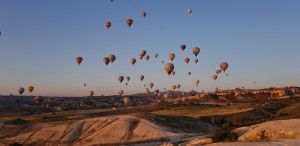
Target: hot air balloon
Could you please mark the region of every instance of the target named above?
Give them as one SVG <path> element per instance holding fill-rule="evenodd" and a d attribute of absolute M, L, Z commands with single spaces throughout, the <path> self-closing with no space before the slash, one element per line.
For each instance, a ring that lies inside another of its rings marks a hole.
<path fill-rule="evenodd" d="M 94 91 L 90 91 L 88 92 L 89 96 L 93 96 L 94 95 Z"/>
<path fill-rule="evenodd" d="M 190 9 L 187 10 L 188 14 L 191 14 L 192 10 Z"/>
<path fill-rule="evenodd" d="M 123 81 L 124 77 L 123 76 L 119 76 L 118 79 L 120 82 L 121 83 Z"/>
<path fill-rule="evenodd" d="M 130 102 L 130 100 L 127 96 L 125 99 L 124 97 L 124 102 L 126 105 L 127 107 Z"/>
<path fill-rule="evenodd" d="M 220 72 L 223 70 L 219 69 L 217 71 L 216 69 L 216 74 L 222 73 Z"/>
<path fill-rule="evenodd" d="M 126 22 L 129 27 L 132 25 L 133 21 L 132 19 L 127 19 Z"/>
<path fill-rule="evenodd" d="M 152 90 L 152 87 L 155 85 L 153 83 L 149 83 L 149 86 Z"/>
<path fill-rule="evenodd" d="M 223 62 L 220 64 L 220 68 L 225 72 L 228 67 L 228 63 L 227 62 Z"/>
<path fill-rule="evenodd" d="M 142 54 L 139 54 L 139 59 L 142 60 L 143 56 Z"/>
<path fill-rule="evenodd" d="M 105 57 L 103 60 L 106 65 L 108 65 L 110 61 L 108 57 Z"/>
<path fill-rule="evenodd" d="M 198 62 L 198 59 L 194 59 L 194 61 L 197 65 Z"/>
<path fill-rule="evenodd" d="M 172 93 L 170 93 L 170 97 L 173 97 L 175 95 Z"/>
<path fill-rule="evenodd" d="M 175 54 L 171 53 L 170 55 L 169 53 L 169 57 L 171 61 L 173 61 L 175 57 Z"/>
<path fill-rule="evenodd" d="M 19 89 L 18 87 L 18 91 L 21 95 L 25 90 L 23 87 L 20 87 Z"/>
<path fill-rule="evenodd" d="M 160 97 L 161 97 L 161 93 L 158 93 L 157 96 Z"/>
<path fill-rule="evenodd" d="M 108 30 L 111 26 L 111 22 L 106 22 L 105 25 Z"/>
<path fill-rule="evenodd" d="M 141 52 L 142 56 L 145 56 L 146 54 L 146 50 L 142 50 Z"/>
<path fill-rule="evenodd" d="M 161 62 L 164 63 L 164 61 Z"/>
<path fill-rule="evenodd" d="M 190 59 L 189 58 L 185 58 L 185 62 L 188 63 L 189 63 Z"/>
<path fill-rule="evenodd" d="M 44 100 L 39 96 L 36 96 L 35 98 L 35 102 L 38 104 Z"/>
<path fill-rule="evenodd" d="M 188 75 L 191 75 L 191 72 L 188 72 Z"/>
<path fill-rule="evenodd" d="M 183 90 L 181 94 L 183 97 L 185 94 L 185 92 Z"/>
<path fill-rule="evenodd" d="M 29 92 L 31 93 L 34 89 L 34 87 L 33 86 L 29 86 L 28 89 Z"/>
<path fill-rule="evenodd" d="M 142 15 L 145 19 L 146 13 L 146 12 L 142 12 Z"/>
<path fill-rule="evenodd" d="M 118 92 L 120 96 L 122 96 L 124 92 L 122 91 L 124 90 L 119 90 L 119 92 Z"/>
<path fill-rule="evenodd" d="M 115 55 L 111 55 L 108 57 L 110 62 L 113 63 L 116 58 Z"/>
<path fill-rule="evenodd" d="M 225 75 L 228 76 L 228 74 Z"/>
<path fill-rule="evenodd" d="M 200 81 L 199 80 L 195 80 L 195 81 L 197 88 Z"/>
<path fill-rule="evenodd" d="M 203 95 L 204 91 L 204 90 L 202 90 L 201 92 Z"/>
<path fill-rule="evenodd" d="M 166 88 L 163 89 L 166 90 Z"/>
<path fill-rule="evenodd" d="M 213 79 L 216 80 L 217 79 L 217 75 L 213 75 Z"/>
<path fill-rule="evenodd" d="M 135 58 L 131 58 L 130 62 L 131 62 L 132 65 L 134 65 L 136 61 L 136 59 Z"/>
<path fill-rule="evenodd" d="M 126 77 L 126 79 L 129 83 L 130 78 L 131 77 Z"/>
<path fill-rule="evenodd" d="M 146 90 L 146 92 L 144 93 L 149 94 L 150 92 L 150 91 L 147 87 Z"/>
<path fill-rule="evenodd" d="M 174 76 L 175 75 L 175 71 L 172 71 L 172 75 Z"/>
<path fill-rule="evenodd" d="M 159 89 L 158 89 L 154 91 L 154 93 L 156 96 L 159 92 Z"/>
<path fill-rule="evenodd" d="M 176 89 L 176 85 L 172 85 L 172 89 L 175 90 Z"/>
<path fill-rule="evenodd" d="M 256 84 L 255 80 L 253 83 L 254 84 Z"/>
<path fill-rule="evenodd" d="M 144 84 L 144 87 L 146 87 L 146 84 Z"/>
<path fill-rule="evenodd" d="M 157 58 L 158 56 L 158 54 L 154 54 L 154 57 Z"/>
<path fill-rule="evenodd" d="M 86 87 L 86 83 L 84 83 L 84 87 Z"/>
<path fill-rule="evenodd" d="M 197 47 L 196 47 L 192 49 L 193 54 L 197 57 L 198 53 L 199 55 L 200 49 Z"/>
<path fill-rule="evenodd" d="M 83 60 L 83 58 L 82 57 L 78 57 L 77 56 L 76 61 L 78 64 L 79 66 Z"/>
<path fill-rule="evenodd" d="M 145 78 L 144 77 L 143 75 L 140 75 L 139 78 L 141 81 Z"/>
<path fill-rule="evenodd" d="M 177 84 L 176 88 L 178 89 L 182 86 L 180 84 Z"/>
<path fill-rule="evenodd" d="M 182 51 L 184 51 L 186 47 L 186 45 L 182 44 L 180 47 Z"/>
<path fill-rule="evenodd" d="M 126 87 L 128 84 L 129 83 L 126 83 Z"/>
<path fill-rule="evenodd" d="M 172 63 L 168 63 L 166 64 L 165 64 L 164 68 L 165 70 L 168 74 L 169 76 L 170 74 L 174 69 L 174 65 Z"/>
<path fill-rule="evenodd" d="M 149 60 L 150 56 L 148 55 L 146 55 L 145 58 L 147 61 Z"/>
<path fill-rule="evenodd" d="M 164 95 L 164 99 L 167 100 L 169 96 L 169 94 L 165 93 Z"/>

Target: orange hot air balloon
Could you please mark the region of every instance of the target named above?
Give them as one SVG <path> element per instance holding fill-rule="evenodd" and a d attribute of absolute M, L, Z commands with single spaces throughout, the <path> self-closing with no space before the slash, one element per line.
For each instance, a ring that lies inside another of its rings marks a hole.
<path fill-rule="evenodd" d="M 213 79 L 216 80 L 217 79 L 217 75 L 213 75 Z"/>
<path fill-rule="evenodd" d="M 83 60 L 83 58 L 82 57 L 78 57 L 77 56 L 76 61 L 78 64 L 79 66 Z"/>
<path fill-rule="evenodd" d="M 89 96 L 93 96 L 94 95 L 94 91 L 90 91 L 88 92 Z"/>
<path fill-rule="evenodd" d="M 200 81 L 199 80 L 195 80 L 195 81 L 197 88 Z"/>
<path fill-rule="evenodd" d="M 105 57 L 103 60 L 106 65 L 108 65 L 110 61 L 108 57 Z"/>
<path fill-rule="evenodd" d="M 146 54 L 146 50 L 142 50 L 141 52 L 142 56 L 145 56 Z"/>
<path fill-rule="evenodd" d="M 185 58 L 185 62 L 188 63 L 189 63 L 190 59 L 189 58 Z"/>
<path fill-rule="evenodd" d="M 132 63 L 133 66 L 135 64 L 136 60 L 137 59 L 133 58 L 129 61 Z"/>
<path fill-rule="evenodd" d="M 143 12 L 142 15 L 145 19 L 146 16 L 146 12 Z"/>
<path fill-rule="evenodd" d="M 145 58 L 147 61 L 149 60 L 150 56 L 148 55 L 146 55 Z"/>
<path fill-rule="evenodd" d="M 30 86 L 27 88 L 30 93 L 34 90 L 34 87 L 32 86 Z"/>
<path fill-rule="evenodd" d="M 127 96 L 125 99 L 124 97 L 124 102 L 126 105 L 127 107 L 130 102 L 130 100 Z"/>
<path fill-rule="evenodd" d="M 192 11 L 193 10 L 189 9 L 187 11 L 190 15 Z"/>
<path fill-rule="evenodd" d="M 171 61 L 173 61 L 175 57 L 175 54 L 171 53 L 170 55 L 169 53 L 169 57 Z"/>
<path fill-rule="evenodd" d="M 172 71 L 172 75 L 174 76 L 175 75 L 175 71 Z"/>
<path fill-rule="evenodd" d="M 108 30 L 111 26 L 111 22 L 106 22 L 105 25 Z"/>
<path fill-rule="evenodd" d="M 186 47 L 186 45 L 182 44 L 180 47 L 182 51 L 184 51 Z"/>
<path fill-rule="evenodd" d="M 126 22 L 129 27 L 133 24 L 133 20 L 131 19 L 127 19 Z"/>
<path fill-rule="evenodd" d="M 194 62 L 197 63 L 198 63 L 198 59 L 194 59 Z"/>
<path fill-rule="evenodd" d="M 191 72 L 188 72 L 188 75 L 191 75 Z"/>
<path fill-rule="evenodd" d="M 142 54 L 139 54 L 139 59 L 142 60 L 143 56 Z"/>
<path fill-rule="evenodd" d="M 176 85 L 172 85 L 172 89 L 175 90 L 176 89 Z"/>

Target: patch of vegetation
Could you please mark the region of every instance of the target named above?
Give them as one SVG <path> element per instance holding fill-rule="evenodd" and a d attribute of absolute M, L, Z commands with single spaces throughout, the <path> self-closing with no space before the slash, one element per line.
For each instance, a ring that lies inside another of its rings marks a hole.
<path fill-rule="evenodd" d="M 4 122 L 4 124 L 17 125 L 28 124 L 29 122 L 25 120 L 18 118 L 16 119 L 15 119 Z"/>
<path fill-rule="evenodd" d="M 234 127 L 233 127 L 232 123 L 225 123 L 227 124 L 223 124 L 222 127 L 214 132 L 213 131 L 213 135 L 210 138 L 215 142 L 221 142 L 225 141 L 226 142 L 233 142 L 237 140 L 237 135 L 232 131 L 236 128 Z"/>

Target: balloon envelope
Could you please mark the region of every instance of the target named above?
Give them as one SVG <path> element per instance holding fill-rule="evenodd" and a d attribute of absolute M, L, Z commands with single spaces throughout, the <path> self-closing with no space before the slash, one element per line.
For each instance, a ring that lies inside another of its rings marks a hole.
<path fill-rule="evenodd" d="M 78 64 L 79 66 L 83 60 L 83 58 L 82 57 L 78 57 L 77 56 L 76 61 Z"/>
<path fill-rule="evenodd" d="M 199 55 L 200 49 L 197 47 L 196 47 L 192 49 L 193 54 L 197 57 L 198 53 Z"/>
<path fill-rule="evenodd" d="M 113 63 L 116 58 L 115 55 L 111 55 L 108 57 L 110 62 Z"/>
<path fill-rule="evenodd" d="M 175 54 L 171 53 L 170 55 L 169 53 L 169 57 L 171 61 L 173 61 L 175 57 Z"/>
<path fill-rule="evenodd" d="M 131 19 L 127 19 L 126 22 L 129 27 L 133 24 L 133 20 Z"/>
<path fill-rule="evenodd" d="M 108 30 L 111 26 L 111 22 L 106 22 L 105 25 Z"/>
<path fill-rule="evenodd" d="M 28 89 L 29 92 L 31 93 L 34 89 L 34 87 L 33 86 L 29 86 Z"/>
<path fill-rule="evenodd" d="M 124 79 L 124 77 L 123 76 L 119 76 L 118 79 L 120 82 L 121 83 Z"/>
<path fill-rule="evenodd" d="M 228 67 L 228 63 L 227 62 L 223 62 L 220 64 L 220 68 L 225 72 Z"/>
<path fill-rule="evenodd" d="M 165 64 L 164 68 L 165 70 L 168 74 L 169 76 L 170 74 L 174 69 L 174 65 L 172 63 L 168 63 L 166 64 Z"/>
<path fill-rule="evenodd" d="M 19 89 L 18 87 L 18 91 L 21 95 L 25 90 L 23 87 L 20 87 Z"/>

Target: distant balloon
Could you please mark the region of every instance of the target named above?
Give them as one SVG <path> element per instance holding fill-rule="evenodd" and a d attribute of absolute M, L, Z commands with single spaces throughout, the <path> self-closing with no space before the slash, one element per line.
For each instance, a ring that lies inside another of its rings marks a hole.
<path fill-rule="evenodd" d="M 139 78 L 141 81 L 145 78 L 144 77 L 143 75 L 140 75 Z"/>
<path fill-rule="evenodd" d="M 197 65 L 198 62 L 198 59 L 194 59 L 194 61 Z"/>
<path fill-rule="evenodd" d="M 90 91 L 88 92 L 89 96 L 93 96 L 94 95 L 94 91 Z"/>
<path fill-rule="evenodd" d="M 174 65 L 172 63 L 168 63 L 166 64 L 165 64 L 164 68 L 165 70 L 168 74 L 169 76 L 170 74 L 174 69 Z"/>
<path fill-rule="evenodd" d="M 191 72 L 188 72 L 188 75 L 191 75 Z"/>
<path fill-rule="evenodd" d="M 179 84 L 177 84 L 176 88 L 179 89 L 180 89 L 181 85 Z"/>
<path fill-rule="evenodd" d="M 124 77 L 123 76 L 119 76 L 118 79 L 120 82 L 121 83 L 124 79 Z"/>
<path fill-rule="evenodd" d="M 150 56 L 148 55 L 146 55 L 145 58 L 147 61 L 149 60 Z"/>
<path fill-rule="evenodd" d="M 132 65 L 134 65 L 136 61 L 136 59 L 135 58 L 131 58 L 130 62 L 131 62 Z"/>
<path fill-rule="evenodd" d="M 84 87 L 86 87 L 86 83 L 84 83 Z"/>
<path fill-rule="evenodd" d="M 189 58 L 185 58 L 185 62 L 188 63 L 189 63 L 190 59 Z"/>
<path fill-rule="evenodd" d="M 146 90 L 146 92 L 144 93 L 149 94 L 150 92 L 150 91 L 147 87 Z"/>
<path fill-rule="evenodd" d="M 110 62 L 113 63 L 116 58 L 115 55 L 111 55 L 108 57 Z"/>
<path fill-rule="evenodd" d="M 141 53 L 144 57 L 146 54 L 146 50 L 142 50 Z"/>
<path fill-rule="evenodd" d="M 146 16 L 146 12 L 143 12 L 142 15 L 145 19 Z"/>
<path fill-rule="evenodd" d="M 228 76 L 228 74 L 225 75 Z"/>
<path fill-rule="evenodd" d="M 133 21 L 132 19 L 127 19 L 126 22 L 129 27 L 132 25 Z"/>
<path fill-rule="evenodd" d="M 192 49 L 193 54 L 197 57 L 198 53 L 199 55 L 200 49 L 197 47 L 196 47 Z"/>
<path fill-rule="evenodd" d="M 130 100 L 127 96 L 125 99 L 124 97 L 124 102 L 126 105 L 127 107 L 130 102 Z"/>
<path fill-rule="evenodd" d="M 119 90 L 119 92 L 118 92 L 120 96 L 122 96 L 124 92 L 123 90 Z"/>
<path fill-rule="evenodd" d="M 164 99 L 167 100 L 169 98 L 169 94 L 165 93 L 164 95 Z"/>
<path fill-rule="evenodd" d="M 201 92 L 203 95 L 204 91 L 204 90 L 202 90 Z"/>
<path fill-rule="evenodd" d="M 126 87 L 128 84 L 129 83 L 126 83 Z"/>
<path fill-rule="evenodd" d="M 217 71 L 216 69 L 216 74 L 218 74 L 222 72 L 221 68 L 220 70 L 219 68 Z"/>
<path fill-rule="evenodd" d="M 213 75 L 213 79 L 216 80 L 217 79 L 217 75 Z"/>
<path fill-rule="evenodd" d="M 143 56 L 142 54 L 139 54 L 139 59 L 142 60 Z"/>
<path fill-rule="evenodd" d="M 188 14 L 191 14 L 192 10 L 190 9 L 187 10 Z"/>
<path fill-rule="evenodd" d="M 254 84 L 256 84 L 255 80 L 253 83 Z"/>
<path fill-rule="evenodd" d="M 199 80 L 195 80 L 195 81 L 197 88 L 200 81 Z"/>
<path fill-rule="evenodd" d="M 144 84 L 144 87 L 146 87 L 146 84 Z"/>
<path fill-rule="evenodd" d="M 108 65 L 110 61 L 108 57 L 105 57 L 103 60 L 106 65 Z"/>
<path fill-rule="evenodd" d="M 176 89 L 176 85 L 172 85 L 172 89 L 175 90 Z"/>
<path fill-rule="evenodd" d="M 25 90 L 23 87 L 20 87 L 19 89 L 18 87 L 18 91 L 21 95 Z"/>
<path fill-rule="evenodd" d="M 157 58 L 158 56 L 158 54 L 154 54 L 154 57 Z"/>
<path fill-rule="evenodd" d="M 160 97 L 161 97 L 161 93 L 158 93 L 157 96 Z"/>
<path fill-rule="evenodd" d="M 183 90 L 181 94 L 183 97 L 185 94 L 185 92 Z"/>
<path fill-rule="evenodd" d="M 152 87 L 155 85 L 153 83 L 149 83 L 149 86 L 152 90 Z"/>
<path fill-rule="evenodd" d="M 34 89 L 34 87 L 33 86 L 29 86 L 28 89 L 29 92 L 31 93 Z"/>
<path fill-rule="evenodd" d="M 223 62 L 220 64 L 220 68 L 225 72 L 228 67 L 228 63 L 227 62 Z"/>
<path fill-rule="evenodd" d="M 126 79 L 129 83 L 130 78 L 131 77 L 126 77 Z"/>
<path fill-rule="evenodd" d="M 83 60 L 83 58 L 82 57 L 78 57 L 77 56 L 76 61 L 78 64 L 79 66 Z"/>
<path fill-rule="evenodd" d="M 161 62 L 164 63 L 164 61 Z"/>
<path fill-rule="evenodd" d="M 184 51 L 186 47 L 186 45 L 182 44 L 180 47 L 182 51 Z"/>
<path fill-rule="evenodd" d="M 174 76 L 175 75 L 175 71 L 172 71 L 172 75 Z"/>
<path fill-rule="evenodd" d="M 169 53 L 169 57 L 171 61 L 173 61 L 175 57 L 175 54 L 171 53 L 170 55 Z"/>
<path fill-rule="evenodd" d="M 111 22 L 106 22 L 105 25 L 108 30 L 111 26 Z"/>

